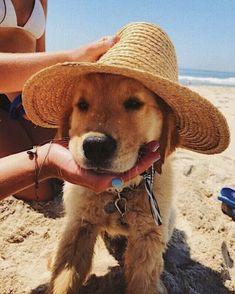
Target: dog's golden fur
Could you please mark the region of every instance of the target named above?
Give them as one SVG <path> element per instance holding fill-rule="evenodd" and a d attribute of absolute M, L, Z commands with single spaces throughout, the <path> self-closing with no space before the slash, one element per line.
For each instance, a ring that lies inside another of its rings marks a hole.
<path fill-rule="evenodd" d="M 124 259 L 124 268 L 127 294 L 151 294 L 164 292 L 160 278 L 163 268 L 163 253 L 172 232 L 173 225 L 171 171 L 169 156 L 178 144 L 178 140 L 174 117 L 170 108 L 155 94 L 150 91 L 137 81 L 116 75 L 104 74 L 90 74 L 80 78 L 74 90 L 72 105 L 62 120 L 60 129 L 61 135 L 70 137 L 69 147 L 79 165 L 90 169 L 94 168 L 84 155 L 84 141 L 91 136 L 108 136 L 113 138 L 116 143 L 115 151 L 101 169 L 107 172 L 122 172 L 130 169 L 135 165 L 140 155 L 141 148 L 149 141 L 156 140 L 160 142 L 161 159 L 156 166 L 158 172 L 155 177 L 154 184 L 154 191 L 160 208 L 163 224 L 158 227 L 154 222 L 151 214 L 146 191 L 138 187 L 127 194 L 127 211 L 124 217 L 124 226 L 118 211 L 109 214 L 104 211 L 105 205 L 115 199 L 115 193 L 108 191 L 97 194 L 86 188 L 65 182 L 64 193 L 64 201 L 66 216 L 65 228 L 57 250 L 52 268 L 52 275 L 48 293 L 60 294 L 69 293 L 79 293 L 79 288 L 86 280 L 91 269 L 94 246 L 97 236 L 105 231 L 112 235 L 125 235 L 128 239 Z M 130 186 L 138 186 L 143 177 L 139 176 L 124 185 Z"/>

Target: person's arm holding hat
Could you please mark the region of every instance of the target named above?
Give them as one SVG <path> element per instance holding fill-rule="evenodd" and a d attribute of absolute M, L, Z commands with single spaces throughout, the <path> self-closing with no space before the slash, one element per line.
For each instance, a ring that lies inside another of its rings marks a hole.
<path fill-rule="evenodd" d="M 35 179 L 39 186 L 41 181 L 51 178 L 59 178 L 75 184 L 81 185 L 91 189 L 97 192 L 103 191 L 111 186 L 111 182 L 113 178 L 117 177 L 121 178 L 124 182 L 130 180 L 144 171 L 154 162 L 158 160 L 160 156 L 157 150 L 158 146 L 158 142 L 153 142 L 148 145 L 148 151 L 142 160 L 132 169 L 125 173 L 108 175 L 100 174 L 80 168 L 76 163 L 68 149 L 56 143 L 49 143 L 38 147 L 35 154 L 35 150 L 25 151 L 5 157 L 0 159 L 0 199 L 2 199 L 34 185 L 35 185 Z M 36 198 L 36 188 L 35 191 L 35 200 L 41 200 Z M 37 173 L 34 172 L 36 168 Z M 35 177 L 36 174 L 37 180 Z"/>
<path fill-rule="evenodd" d="M 111 37 L 104 37 L 101 39 L 92 43 L 82 46 L 79 48 L 70 50 L 54 52 L 44 52 L 22 53 L 6 53 L 0 52 L 0 93 L 9 93 L 14 92 L 21 91 L 24 83 L 31 75 L 44 68 L 53 65 L 57 63 L 82 61 L 84 62 L 88 61 L 92 62 L 97 60 L 110 48 L 120 39 L 116 35 Z"/>

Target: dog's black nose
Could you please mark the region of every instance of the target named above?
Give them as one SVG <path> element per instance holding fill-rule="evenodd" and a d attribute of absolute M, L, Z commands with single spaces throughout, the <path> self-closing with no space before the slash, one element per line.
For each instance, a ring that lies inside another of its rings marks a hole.
<path fill-rule="evenodd" d="M 96 166 L 102 166 L 114 155 L 117 145 L 116 140 L 109 136 L 105 135 L 100 135 L 102 136 L 91 136 L 86 138 L 83 143 L 83 147 L 84 153 L 86 157 L 90 162 Z"/>

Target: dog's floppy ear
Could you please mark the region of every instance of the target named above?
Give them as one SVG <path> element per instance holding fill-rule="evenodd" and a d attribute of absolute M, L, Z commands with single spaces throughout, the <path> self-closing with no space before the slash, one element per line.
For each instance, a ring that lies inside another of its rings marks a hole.
<path fill-rule="evenodd" d="M 156 168 L 159 174 L 160 172 L 161 174 L 161 167 L 165 160 L 165 158 L 171 154 L 179 144 L 179 134 L 178 136 L 176 121 L 175 116 L 172 110 L 161 98 L 157 96 L 156 99 L 157 103 L 161 110 L 163 115 L 163 124 L 162 131 L 160 139 L 160 144 L 159 151 L 161 158 L 156 164 Z"/>
<path fill-rule="evenodd" d="M 61 120 L 60 119 L 59 127 L 57 133 L 57 138 L 64 139 L 69 137 L 69 131 L 71 123 L 71 121 L 72 107 L 70 107 L 64 114 Z"/>

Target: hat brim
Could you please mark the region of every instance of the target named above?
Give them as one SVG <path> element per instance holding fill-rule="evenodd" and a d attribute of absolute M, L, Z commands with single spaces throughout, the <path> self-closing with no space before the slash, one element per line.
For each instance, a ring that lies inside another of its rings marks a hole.
<path fill-rule="evenodd" d="M 207 100 L 197 93 L 188 88 L 170 80 L 152 74 L 145 71 L 112 65 L 101 64 L 97 63 L 64 63 L 55 65 L 47 68 L 33 75 L 25 84 L 23 91 L 23 104 L 28 118 L 37 125 L 48 128 L 58 128 L 59 122 L 71 103 L 73 89 L 80 76 L 90 73 L 105 73 L 116 74 L 136 79 L 159 96 L 171 107 L 175 114 L 177 123 L 177 127 L 180 138 L 180 147 L 201 153 L 210 154 L 219 153 L 226 149 L 229 143 L 229 130 L 225 118 L 217 108 Z"/>

